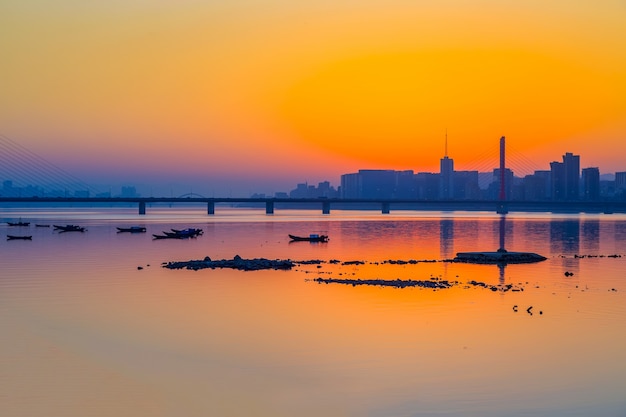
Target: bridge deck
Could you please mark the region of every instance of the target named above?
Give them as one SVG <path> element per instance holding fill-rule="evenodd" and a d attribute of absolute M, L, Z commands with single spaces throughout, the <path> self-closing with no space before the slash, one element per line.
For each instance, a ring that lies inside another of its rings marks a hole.
<path fill-rule="evenodd" d="M 324 214 L 329 214 L 332 207 L 336 209 L 380 209 L 383 214 L 389 213 L 394 209 L 399 210 L 452 211 L 481 211 L 502 213 L 513 212 L 591 213 L 626 213 L 626 202 L 614 201 L 534 201 L 463 200 L 362 199 L 288 198 L 201 198 L 194 197 L 180 198 L 165 197 L 107 198 L 76 198 L 64 197 L 60 198 L 42 197 L 0 197 L 0 204 L 11 203 L 32 205 L 37 204 L 74 204 L 78 203 L 87 204 L 137 204 L 139 214 L 146 214 L 146 207 L 151 204 L 207 204 L 207 214 L 214 215 L 216 204 L 253 206 L 264 205 L 267 214 L 272 214 L 276 208 L 286 208 L 319 207 Z"/>

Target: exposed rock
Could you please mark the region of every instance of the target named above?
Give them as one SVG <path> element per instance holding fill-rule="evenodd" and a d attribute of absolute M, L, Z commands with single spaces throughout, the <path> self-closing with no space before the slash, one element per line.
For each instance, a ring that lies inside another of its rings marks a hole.
<path fill-rule="evenodd" d="M 354 286 L 361 285 L 384 286 L 400 288 L 411 287 L 417 287 L 437 289 L 443 289 L 451 287 L 453 284 L 447 281 L 441 280 L 437 281 L 429 280 L 404 280 L 398 279 L 394 280 L 374 279 L 368 279 L 364 280 L 358 279 L 336 279 L 330 278 L 326 279 L 322 278 L 317 278 L 313 281 L 320 283 L 328 284 L 332 283 L 345 284 Z"/>
<path fill-rule="evenodd" d="M 201 260 L 194 260 L 173 262 L 169 262 L 164 265 L 165 268 L 174 269 L 182 269 L 197 270 L 209 268 L 226 268 L 249 271 L 256 270 L 272 269 L 279 270 L 288 270 L 292 268 L 297 264 L 290 260 L 271 260 L 263 258 L 247 259 L 241 258 L 238 254 L 231 260 L 211 260 L 208 256 Z"/>

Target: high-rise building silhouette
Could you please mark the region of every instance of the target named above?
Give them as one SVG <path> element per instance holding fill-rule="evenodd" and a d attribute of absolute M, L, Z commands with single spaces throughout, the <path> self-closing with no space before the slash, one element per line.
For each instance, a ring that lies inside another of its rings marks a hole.
<path fill-rule="evenodd" d="M 454 185 L 453 181 L 454 175 L 454 164 L 453 159 L 449 158 L 447 150 L 447 132 L 446 132 L 444 157 L 440 161 L 440 178 L 439 197 L 442 199 L 453 199 Z"/>
<path fill-rule="evenodd" d="M 600 179 L 599 168 L 595 167 L 591 167 L 582 169 L 583 200 L 596 201 L 600 199 Z"/>
<path fill-rule="evenodd" d="M 616 192 L 621 192 L 626 190 L 626 172 L 616 172 L 615 175 L 615 188 Z"/>
<path fill-rule="evenodd" d="M 563 162 L 559 162 L 555 161 L 550 163 L 551 170 L 552 194 L 553 200 L 568 201 L 579 200 L 580 172 L 580 156 L 567 152 L 563 157 Z"/>

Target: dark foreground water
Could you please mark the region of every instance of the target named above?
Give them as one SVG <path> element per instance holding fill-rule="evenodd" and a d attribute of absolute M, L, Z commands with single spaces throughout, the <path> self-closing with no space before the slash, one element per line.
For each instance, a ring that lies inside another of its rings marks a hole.
<path fill-rule="evenodd" d="M 270 217 L 256 210 L 220 209 L 215 217 L 206 216 L 202 210 L 153 208 L 143 217 L 129 209 L 2 210 L 2 221 L 31 221 L 29 228 L 0 225 L 0 416 L 135 416 L 626 416 L 626 217 L 614 215 L 580 216 L 508 216 L 505 227 L 505 248 L 538 252 L 549 259 L 541 263 L 505 267 L 442 262 L 460 251 L 495 250 L 500 246 L 499 217 L 489 214 L 333 212 L 330 216 L 304 211 L 281 211 Z M 236 255 L 247 258 L 318 260 L 322 263 L 298 265 L 291 271 L 172 270 L 161 267 L 162 262 L 196 259 L 231 259 Z M 449 289 L 402 288 L 360 285 L 318 284 L 315 277 L 340 279 L 423 280 L 455 282 Z M 152 240 L 152 233 L 184 227 L 201 227 L 205 234 L 193 240 Z M 327 244 L 288 241 L 287 234 L 325 233 L 331 237 Z M 61 233 L 34 224 L 83 224 L 86 233 Z M 147 234 L 117 234 L 116 226 L 146 225 Z M 32 235 L 32 241 L 4 241 L 6 234 Z"/>

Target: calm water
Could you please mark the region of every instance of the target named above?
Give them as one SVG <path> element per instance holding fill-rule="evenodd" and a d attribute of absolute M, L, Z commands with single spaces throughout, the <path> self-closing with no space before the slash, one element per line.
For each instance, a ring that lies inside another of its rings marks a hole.
<path fill-rule="evenodd" d="M 211 218 L 199 209 L 149 208 L 147 216 L 137 216 L 134 209 L 35 210 L 3 209 L 0 221 L 31 221 L 27 229 L 0 224 L 0 362 L 0 416 L 134 416 L 626 416 L 626 217 L 615 215 L 579 216 L 507 216 L 505 240 L 506 249 L 533 251 L 548 257 L 546 262 L 529 265 L 490 266 L 437 262 L 390 264 L 389 260 L 446 260 L 460 251 L 495 250 L 500 245 L 499 218 L 490 214 L 339 212 L 324 216 L 317 212 L 280 210 L 268 217 L 262 210 L 220 209 Z M 163 262 L 205 258 L 230 259 L 237 255 L 246 258 L 341 261 L 337 264 L 301 265 L 290 271 L 172 270 L 160 267 Z M 441 290 L 314 283 L 316 277 L 363 279 L 446 279 L 460 284 Z M 205 234 L 194 240 L 151 240 L 152 233 L 184 227 L 203 227 Z M 325 233 L 331 237 L 327 244 L 288 243 L 287 234 Z M 36 228 L 34 224 L 81 224 L 89 229 L 84 233 L 57 233 L 49 228 Z M 492 285 L 512 284 L 524 291 L 505 292 L 465 285 L 472 279 Z M 117 234 L 115 226 L 146 225 L 147 234 Z M 33 241 L 4 241 L 5 234 L 30 234 Z M 359 260 L 365 264 L 342 264 Z"/>

